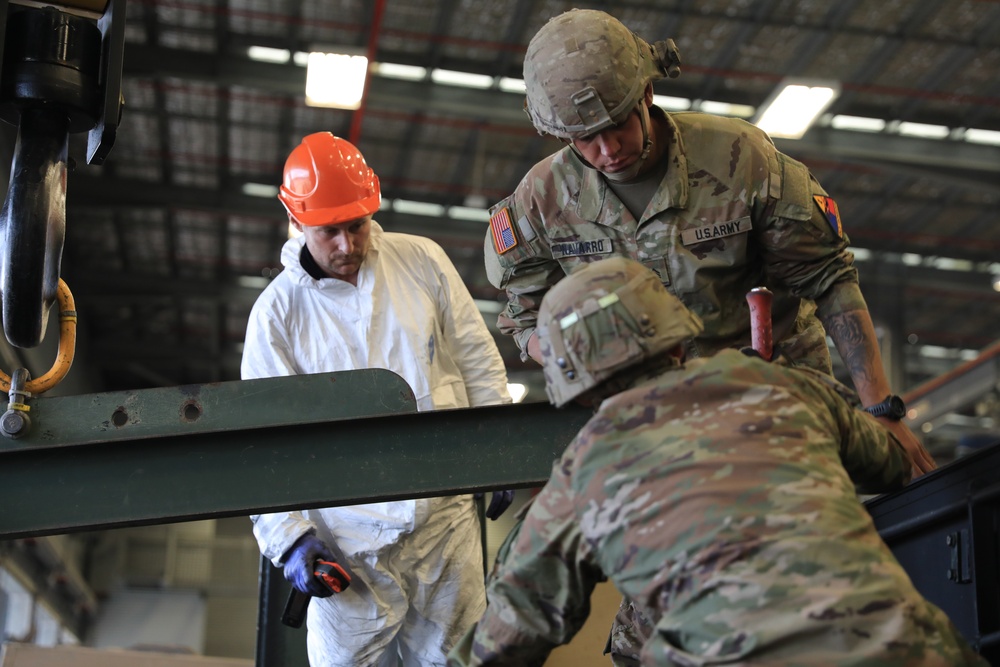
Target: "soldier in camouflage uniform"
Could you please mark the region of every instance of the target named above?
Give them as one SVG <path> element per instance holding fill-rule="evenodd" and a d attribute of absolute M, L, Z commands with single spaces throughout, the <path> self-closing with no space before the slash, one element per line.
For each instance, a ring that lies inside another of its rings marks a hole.
<path fill-rule="evenodd" d="M 535 331 L 538 305 L 547 290 L 565 275 L 594 260 L 617 254 L 633 258 L 655 271 L 665 286 L 704 321 L 704 332 L 688 345 L 691 358 L 750 344 L 747 291 L 764 284 L 774 292 L 774 339 L 790 361 L 829 373 L 832 368 L 825 335 L 832 337 L 864 405 L 877 405 L 892 393 L 836 205 L 803 164 L 779 152 L 765 133 L 745 121 L 692 112 L 667 114 L 653 104 L 652 81 L 679 74 L 680 58 L 672 39 L 649 45 L 606 12 L 573 9 L 550 20 L 530 42 L 525 56 L 526 110 L 538 132 L 563 139 L 567 146 L 534 166 L 510 196 L 494 206 L 485 245 L 486 268 L 491 284 L 506 291 L 509 300 L 497 323 L 522 348 L 522 357 L 539 359 Z M 896 434 L 913 460 L 915 475 L 934 469 L 934 461 L 904 423 L 883 417 L 884 425 Z"/>
<path fill-rule="evenodd" d="M 939 609 L 922 598 L 880 537 L 856 494 L 899 489 L 910 477 L 909 459 L 892 433 L 843 398 L 848 390 L 824 373 L 793 369 L 730 350 L 684 362 L 683 342 L 701 332 L 701 321 L 666 290 L 657 276 L 632 259 L 611 258 L 581 268 L 548 291 L 540 309 L 538 331 L 549 399 L 558 407 L 574 400 L 600 406 L 554 466 L 550 479 L 535 500 L 488 588 L 488 612 L 449 654 L 449 665 L 542 665 L 552 648 L 569 641 L 585 622 L 594 585 L 607 578 L 647 616 L 653 628 L 635 657 L 643 665 L 895 666 L 985 666 Z"/>

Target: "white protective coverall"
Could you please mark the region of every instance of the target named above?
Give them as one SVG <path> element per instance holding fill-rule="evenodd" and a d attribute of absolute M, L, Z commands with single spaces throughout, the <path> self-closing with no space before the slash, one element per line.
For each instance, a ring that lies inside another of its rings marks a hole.
<path fill-rule="evenodd" d="M 390 369 L 406 380 L 415 393 L 418 411 L 509 403 L 504 365 L 493 339 L 460 276 L 440 246 L 427 238 L 386 232 L 372 220 L 369 251 L 358 273 L 357 286 L 336 278 L 314 279 L 301 267 L 302 237 L 287 241 L 280 257 L 285 270 L 263 291 L 252 309 L 247 329 L 241 372 L 244 379 L 370 368 Z M 356 577 L 346 592 L 312 600 L 307 615 L 309 661 L 314 666 L 398 665 L 397 645 L 406 665 L 445 665 L 448 650 L 485 611 L 482 549 L 479 523 L 472 496 L 463 495 L 251 516 L 261 552 L 279 567 L 282 556 L 302 534 L 312 531 L 325 542 L 340 547 Z"/>

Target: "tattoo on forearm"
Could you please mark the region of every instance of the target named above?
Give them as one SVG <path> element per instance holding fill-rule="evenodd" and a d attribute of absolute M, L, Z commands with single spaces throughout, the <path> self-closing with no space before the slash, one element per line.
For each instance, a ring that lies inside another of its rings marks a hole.
<path fill-rule="evenodd" d="M 877 359 L 874 339 L 865 335 L 864 321 L 854 313 L 848 312 L 829 317 L 824 323 L 828 333 L 832 338 L 843 361 L 856 384 L 859 380 L 872 381 L 876 376 Z"/>

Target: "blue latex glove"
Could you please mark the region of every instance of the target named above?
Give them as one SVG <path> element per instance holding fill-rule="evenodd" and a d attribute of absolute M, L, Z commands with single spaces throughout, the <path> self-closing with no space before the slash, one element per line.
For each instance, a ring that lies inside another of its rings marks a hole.
<path fill-rule="evenodd" d="M 312 534 L 307 533 L 300 537 L 286 553 L 284 557 L 283 573 L 285 578 L 300 592 L 316 597 L 328 597 L 334 592 L 314 576 L 315 562 L 319 559 L 330 561 L 334 561 L 334 557 L 324 542 Z"/>
<path fill-rule="evenodd" d="M 492 496 L 489 504 L 485 511 L 485 516 L 491 520 L 498 519 L 512 503 L 514 496 L 514 490 L 492 491 Z M 483 497 L 483 493 L 478 493 L 474 495 L 478 499 Z"/>

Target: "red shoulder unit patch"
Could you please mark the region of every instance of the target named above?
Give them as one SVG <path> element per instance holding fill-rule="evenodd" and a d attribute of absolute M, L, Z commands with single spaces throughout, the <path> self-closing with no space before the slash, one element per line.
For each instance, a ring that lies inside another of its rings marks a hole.
<path fill-rule="evenodd" d="M 827 221 L 838 238 L 843 238 L 843 229 L 838 207 L 835 201 L 831 197 L 827 196 L 815 195 L 814 199 Z"/>

